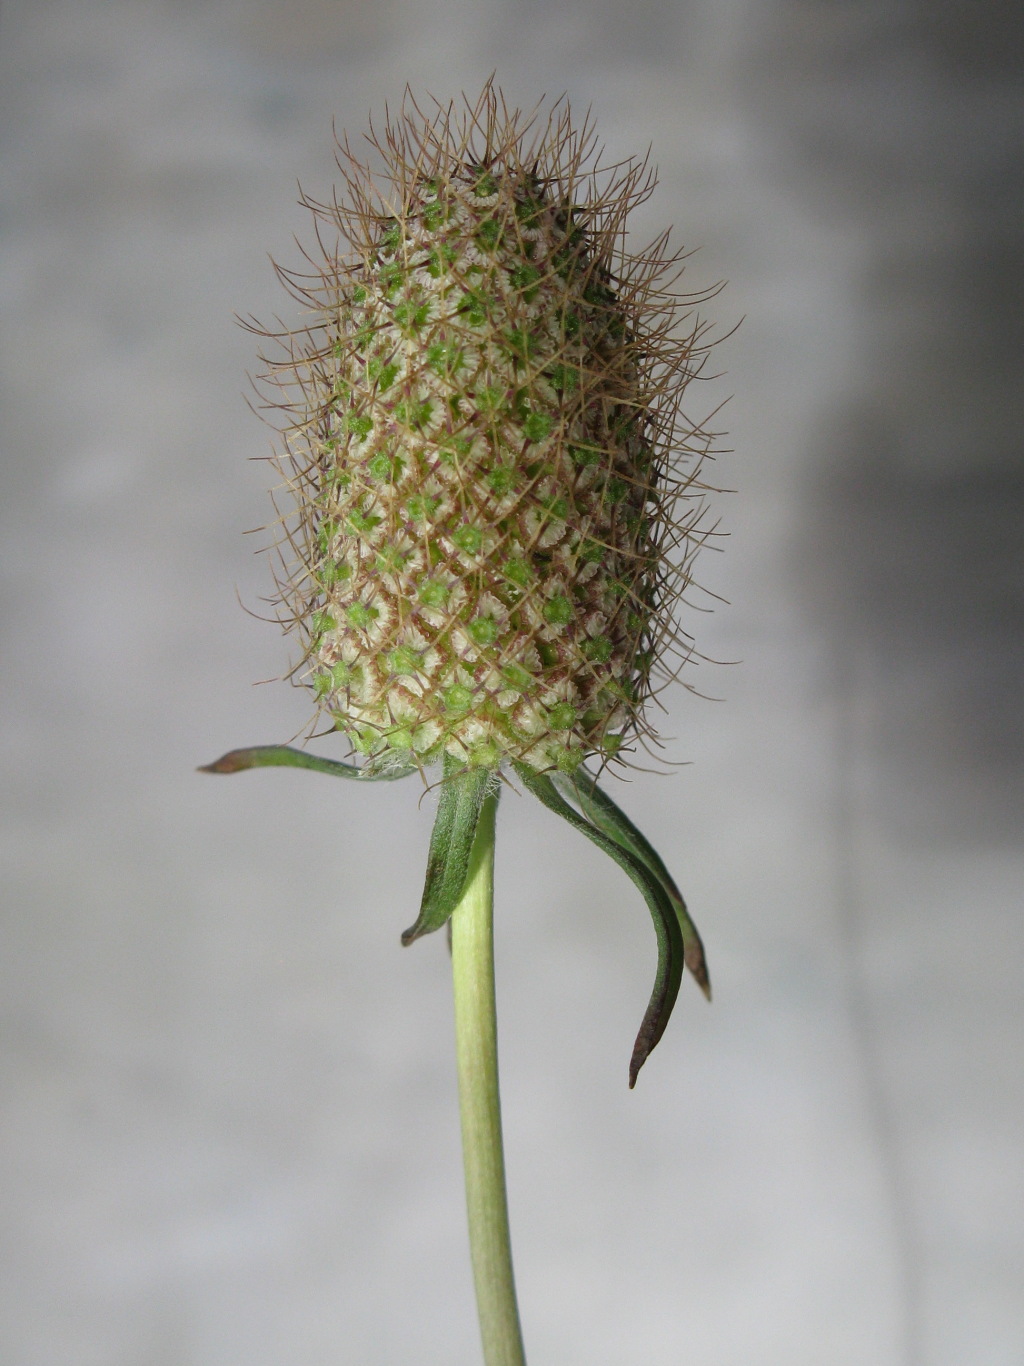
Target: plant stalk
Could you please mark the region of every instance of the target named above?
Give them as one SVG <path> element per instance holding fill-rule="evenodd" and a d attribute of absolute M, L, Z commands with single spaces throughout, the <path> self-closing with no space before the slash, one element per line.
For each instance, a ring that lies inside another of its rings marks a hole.
<path fill-rule="evenodd" d="M 483 1346 L 485 1366 L 526 1366 L 514 1285 L 502 1141 L 498 1076 L 493 941 L 493 872 L 497 794 L 486 797 L 479 818 L 465 886 L 451 920 L 457 1066 L 471 1256 Z"/>

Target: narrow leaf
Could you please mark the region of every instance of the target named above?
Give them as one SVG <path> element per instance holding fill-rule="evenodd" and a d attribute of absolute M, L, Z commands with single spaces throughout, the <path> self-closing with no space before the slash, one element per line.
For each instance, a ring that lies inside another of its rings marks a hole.
<path fill-rule="evenodd" d="M 418 920 L 401 936 L 403 945 L 409 945 L 422 935 L 439 929 L 448 921 L 457 905 L 466 881 L 479 817 L 491 776 L 486 768 L 468 768 L 460 761 L 446 754 L 437 812 L 431 838 L 423 893 Z"/>
<path fill-rule="evenodd" d="M 634 1087 L 640 1069 L 664 1033 L 679 990 L 684 968 L 684 948 L 679 922 L 672 903 L 660 881 L 645 862 L 565 801 L 549 775 L 536 773 L 517 763 L 515 769 L 522 782 L 547 807 L 561 816 L 605 852 L 625 871 L 642 893 L 651 913 L 657 938 L 658 962 L 654 987 L 634 1045 L 629 1071 L 629 1086 Z"/>
<path fill-rule="evenodd" d="M 690 916 L 683 897 L 660 857 L 642 833 L 599 785 L 592 774 L 580 767 L 573 775 L 553 774 L 553 779 L 562 792 L 577 804 L 586 817 L 601 829 L 621 847 L 629 850 L 646 865 L 661 884 L 672 904 L 679 922 L 684 946 L 685 963 L 707 999 L 711 1000 L 711 989 L 704 948 L 697 927 Z"/>
<path fill-rule="evenodd" d="M 292 747 L 277 745 L 265 745 L 230 751 L 211 764 L 202 767 L 197 771 L 219 774 L 230 774 L 253 768 L 267 766 L 286 766 L 309 769 L 329 775 L 366 781 L 387 781 L 406 776 L 415 770 L 410 767 L 378 772 L 369 772 L 355 765 L 320 757 Z"/>

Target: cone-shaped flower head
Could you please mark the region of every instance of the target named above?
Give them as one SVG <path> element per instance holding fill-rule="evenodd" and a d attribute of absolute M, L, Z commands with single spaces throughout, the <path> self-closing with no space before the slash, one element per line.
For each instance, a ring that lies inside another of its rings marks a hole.
<path fill-rule="evenodd" d="M 665 257 L 666 237 L 635 256 L 625 251 L 625 215 L 654 188 L 644 163 L 600 170 L 590 129 L 575 131 L 562 103 L 542 122 L 508 110 L 490 84 L 475 106 L 423 115 L 411 101 L 372 145 L 385 170 L 375 175 L 343 145 L 340 160 L 347 196 L 329 205 L 312 203 L 322 252 L 311 276 L 285 274 L 286 281 L 314 312 L 309 327 L 286 338 L 287 358 L 268 361 L 287 414 L 283 468 L 297 511 L 284 519 L 290 555 L 279 578 L 288 622 L 303 635 L 304 654 L 295 674 L 311 686 L 322 710 L 375 771 L 426 765 L 444 757 L 493 770 L 509 760 L 534 771 L 573 771 L 587 755 L 612 756 L 631 735 L 648 733 L 642 709 L 660 677 L 673 676 L 689 652 L 673 618 L 700 535 L 696 474 L 708 438 L 682 420 L 678 400 L 705 353 L 698 324 L 678 329 L 692 301 L 671 293 L 680 257 Z"/>

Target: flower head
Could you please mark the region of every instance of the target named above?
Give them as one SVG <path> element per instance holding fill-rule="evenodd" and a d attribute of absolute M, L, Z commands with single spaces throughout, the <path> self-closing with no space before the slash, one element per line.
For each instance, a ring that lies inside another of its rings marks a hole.
<path fill-rule="evenodd" d="M 679 399 L 708 351 L 688 297 L 672 292 L 682 257 L 666 253 L 667 234 L 635 255 L 625 245 L 626 216 L 655 186 L 645 161 L 602 169 L 591 128 L 574 129 L 564 102 L 528 116 L 509 109 L 490 82 L 476 103 L 422 112 L 411 98 L 370 144 L 383 169 L 372 170 L 341 144 L 344 198 L 308 205 L 316 219 L 318 248 L 310 274 L 279 273 L 312 313 L 305 328 L 283 336 L 284 354 L 266 359 L 276 404 L 284 414 L 280 463 L 292 505 L 284 511 L 279 582 L 283 621 L 299 633 L 303 656 L 294 671 L 372 773 L 426 766 L 443 758 L 470 768 L 573 772 L 587 756 L 614 757 L 631 738 L 651 736 L 644 703 L 691 653 L 673 617 L 703 533 L 699 467 L 710 438 L 683 418 Z"/>

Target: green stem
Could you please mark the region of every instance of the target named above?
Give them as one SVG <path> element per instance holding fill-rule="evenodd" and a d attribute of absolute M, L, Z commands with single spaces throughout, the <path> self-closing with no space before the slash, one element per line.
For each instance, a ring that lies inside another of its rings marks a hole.
<path fill-rule="evenodd" d="M 498 1078 L 493 943 L 493 869 L 497 794 L 487 796 L 481 810 L 464 890 L 451 918 L 457 1064 L 471 1256 L 486 1366 L 525 1366 L 513 1275 L 501 1129 Z"/>

